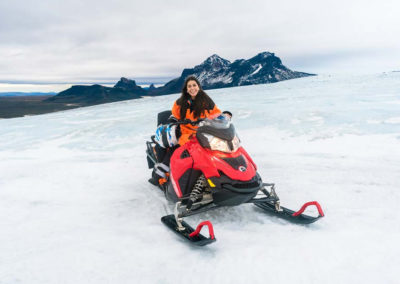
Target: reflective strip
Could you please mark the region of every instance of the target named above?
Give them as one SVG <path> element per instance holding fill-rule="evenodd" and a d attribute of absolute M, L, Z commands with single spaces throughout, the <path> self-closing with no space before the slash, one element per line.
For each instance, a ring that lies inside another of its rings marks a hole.
<path fill-rule="evenodd" d="M 166 165 L 162 163 L 158 163 L 154 165 L 156 166 L 155 167 L 158 169 L 159 168 L 163 170 L 165 171 L 163 172 L 169 172 L 170 168 Z"/>
<path fill-rule="evenodd" d="M 166 178 L 168 174 L 169 170 L 169 167 L 166 165 L 162 163 L 156 163 L 154 166 L 154 171 L 156 175 L 163 177 L 161 178 Z"/>
<path fill-rule="evenodd" d="M 155 174 L 161 177 L 166 178 L 166 176 L 165 172 L 161 171 L 160 170 L 156 168 L 155 170 Z"/>

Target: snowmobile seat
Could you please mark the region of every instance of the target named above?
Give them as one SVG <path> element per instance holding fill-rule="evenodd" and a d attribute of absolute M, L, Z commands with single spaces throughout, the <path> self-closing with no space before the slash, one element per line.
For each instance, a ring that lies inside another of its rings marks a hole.
<path fill-rule="evenodd" d="M 167 111 L 163 111 L 159 113 L 158 112 L 157 121 L 157 126 L 159 126 L 161 124 L 168 124 L 168 120 L 171 115 L 172 115 L 172 111 L 170 110 L 165 110 Z"/>

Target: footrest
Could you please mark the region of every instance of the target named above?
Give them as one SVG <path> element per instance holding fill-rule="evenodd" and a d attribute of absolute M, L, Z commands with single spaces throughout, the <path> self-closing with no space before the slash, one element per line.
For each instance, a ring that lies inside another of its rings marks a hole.
<path fill-rule="evenodd" d="M 315 204 L 311 204 L 307 205 L 307 203 L 302 207 L 303 211 L 301 211 L 301 208 L 298 212 L 289 209 L 282 206 L 280 206 L 280 211 L 277 211 L 273 202 L 258 202 L 253 204 L 262 209 L 266 212 L 277 217 L 285 219 L 293 223 L 304 224 L 309 224 L 314 222 L 323 217 L 324 215 L 319 205 L 320 210 L 319 213 L 320 215 L 316 217 L 311 216 L 301 213 L 310 205 L 317 205 Z"/>
<path fill-rule="evenodd" d="M 204 225 L 208 226 L 210 238 L 213 239 L 215 239 L 212 223 L 209 221 L 202 221 L 197 227 L 195 231 L 189 234 L 189 237 L 194 238 L 199 235 L 201 230 Z"/>
<path fill-rule="evenodd" d="M 207 245 L 216 241 L 212 225 L 210 221 L 205 221 L 199 224 L 196 230 L 183 220 L 182 224 L 185 230 L 179 230 L 176 221 L 175 217 L 172 213 L 171 215 L 162 216 L 161 220 L 167 227 L 183 238 L 188 241 L 192 244 L 198 246 L 203 246 Z M 204 225 L 208 226 L 209 230 L 210 237 L 208 238 L 201 234 L 200 233 L 201 229 Z"/>
<path fill-rule="evenodd" d="M 300 210 L 291 215 L 295 217 L 301 215 L 305 210 L 308 206 L 314 205 L 316 206 L 320 217 L 323 217 L 324 215 L 324 214 L 320 205 L 317 201 L 310 201 L 312 202 L 308 202 L 303 205 Z"/>

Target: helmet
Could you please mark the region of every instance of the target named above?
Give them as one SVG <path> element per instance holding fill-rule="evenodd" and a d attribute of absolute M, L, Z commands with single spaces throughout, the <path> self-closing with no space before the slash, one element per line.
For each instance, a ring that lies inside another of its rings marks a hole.
<path fill-rule="evenodd" d="M 178 145 L 178 139 L 176 134 L 177 126 L 175 125 L 159 125 L 156 131 L 155 140 L 161 147 L 166 148 L 173 147 L 177 145 Z"/>

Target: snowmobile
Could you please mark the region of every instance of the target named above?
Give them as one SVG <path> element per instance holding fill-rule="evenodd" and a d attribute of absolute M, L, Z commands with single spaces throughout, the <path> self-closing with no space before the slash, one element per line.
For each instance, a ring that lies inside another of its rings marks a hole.
<path fill-rule="evenodd" d="M 173 123 L 174 125 L 189 124 L 198 126 L 196 134 L 185 144 L 174 151 L 170 161 L 170 170 L 167 182 L 159 186 L 164 193 L 167 199 L 175 203 L 174 214 L 164 216 L 160 219 L 167 227 L 194 245 L 203 246 L 216 241 L 212 224 L 209 220 L 202 222 L 195 229 L 185 222 L 183 218 L 227 206 L 235 206 L 247 203 L 253 204 L 267 213 L 287 220 L 294 223 L 305 224 L 313 223 L 324 216 L 321 206 L 315 201 L 305 203 L 298 212 L 281 206 L 279 197 L 276 192 L 274 183 L 264 183 L 257 171 L 257 167 L 249 155 L 241 145 L 240 140 L 231 121 L 220 117 L 212 119 L 201 119 L 194 121 L 186 120 Z M 160 162 L 156 149 L 157 145 L 153 135 L 150 141 L 146 142 L 147 148 L 146 153 L 149 168 Z M 303 213 L 306 208 L 312 205 L 316 206 L 318 211 L 318 217 L 309 216 Z M 158 125 L 165 123 L 171 112 L 167 111 L 158 114 Z M 209 238 L 200 233 L 203 226 L 207 226 L 209 231 Z"/>

